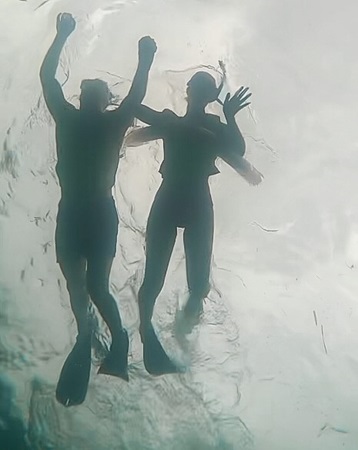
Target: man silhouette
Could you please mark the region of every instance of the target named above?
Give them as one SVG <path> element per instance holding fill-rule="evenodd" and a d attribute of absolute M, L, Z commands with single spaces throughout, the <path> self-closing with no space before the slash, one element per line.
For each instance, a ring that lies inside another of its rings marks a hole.
<path fill-rule="evenodd" d="M 86 395 L 91 363 L 91 332 L 88 311 L 90 297 L 109 328 L 112 340 L 110 351 L 98 371 L 128 380 L 127 368 L 128 336 L 122 325 L 117 305 L 109 290 L 109 277 L 116 248 L 118 219 L 114 201 L 111 193 L 119 161 L 119 151 L 126 131 L 133 122 L 135 112 L 145 95 L 149 72 L 156 50 L 156 43 L 149 37 L 144 37 L 138 42 L 139 62 L 129 93 L 116 110 L 106 111 L 111 95 L 106 83 L 101 80 L 83 80 L 81 84 L 80 109 L 76 108 L 65 100 L 61 87 L 55 76 L 61 51 L 68 37 L 75 29 L 75 20 L 70 14 L 64 13 L 57 16 L 57 34 L 44 59 L 40 72 L 40 77 L 47 106 L 56 124 L 57 165 L 56 169 L 61 189 L 61 199 L 59 204 L 55 239 L 57 259 L 67 283 L 71 306 L 78 328 L 77 342 L 64 364 L 56 392 L 58 401 L 67 406 L 81 403 Z"/>

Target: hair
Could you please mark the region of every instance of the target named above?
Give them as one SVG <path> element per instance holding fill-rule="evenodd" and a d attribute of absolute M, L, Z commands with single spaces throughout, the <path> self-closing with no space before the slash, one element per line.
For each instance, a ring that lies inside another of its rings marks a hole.
<path fill-rule="evenodd" d="M 110 102 L 113 97 L 113 95 L 110 90 L 107 83 L 104 81 L 100 79 L 84 79 L 81 83 L 81 91 L 90 91 L 95 92 L 108 98 L 108 103 L 111 103 Z"/>

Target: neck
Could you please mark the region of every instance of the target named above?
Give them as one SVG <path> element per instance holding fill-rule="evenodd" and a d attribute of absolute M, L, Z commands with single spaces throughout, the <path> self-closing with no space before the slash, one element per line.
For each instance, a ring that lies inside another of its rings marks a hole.
<path fill-rule="evenodd" d="M 198 104 L 188 103 L 187 109 L 186 116 L 190 116 L 194 115 L 198 116 L 199 115 L 204 115 L 205 113 L 205 106 L 200 104 Z"/>
<path fill-rule="evenodd" d="M 101 109 L 89 106 L 81 105 L 80 103 L 80 111 L 81 111 L 85 114 L 91 115 L 98 114 L 103 112 L 105 112 L 101 110 Z"/>

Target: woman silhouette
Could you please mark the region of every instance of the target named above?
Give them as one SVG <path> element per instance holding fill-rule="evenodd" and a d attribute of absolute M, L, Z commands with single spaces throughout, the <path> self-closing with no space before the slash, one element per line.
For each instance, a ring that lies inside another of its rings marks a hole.
<path fill-rule="evenodd" d="M 258 184 L 261 180 L 261 174 L 251 167 L 242 157 L 245 151 L 245 142 L 235 120 L 236 113 L 248 105 L 248 88 L 241 87 L 232 97 L 228 93 L 223 104 L 223 108 L 227 124 L 222 123 L 219 117 L 205 112 L 206 105 L 218 99 L 221 87 L 217 88 L 214 78 L 208 72 L 196 72 L 187 84 L 187 112 L 182 118 L 169 110 L 159 112 L 142 105 L 135 116 L 151 126 L 132 131 L 126 141 L 126 146 L 135 146 L 150 140 L 163 139 L 164 147 L 164 159 L 160 169 L 163 180 L 152 205 L 147 224 L 146 237 L 146 262 L 144 280 L 139 292 L 140 332 L 143 345 L 144 364 L 149 373 L 157 375 L 179 371 L 166 354 L 155 334 L 151 321 L 155 302 L 162 288 L 175 241 L 178 227 L 184 229 L 184 242 L 187 280 L 190 295 L 184 310 L 185 316 L 194 316 L 200 314 L 203 300 L 210 290 L 209 278 L 210 274 L 214 226 L 213 217 L 213 206 L 208 181 L 210 176 L 220 172 L 215 165 L 216 158 L 220 157 L 243 175 L 244 171 L 252 184 Z"/>

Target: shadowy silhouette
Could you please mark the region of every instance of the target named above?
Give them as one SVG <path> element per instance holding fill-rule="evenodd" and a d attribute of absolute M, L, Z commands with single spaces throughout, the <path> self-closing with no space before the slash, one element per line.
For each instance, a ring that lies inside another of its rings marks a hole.
<path fill-rule="evenodd" d="M 66 406 L 83 403 L 86 395 L 91 366 L 91 330 L 88 311 L 90 297 L 110 329 L 112 340 L 110 351 L 98 372 L 119 377 L 128 381 L 127 365 L 128 337 L 123 327 L 116 303 L 109 291 L 108 282 L 117 242 L 118 219 L 114 201 L 111 193 L 119 161 L 119 150 L 128 127 L 133 123 L 135 110 L 140 104 L 145 95 L 149 72 L 156 50 L 156 43 L 149 37 L 142 38 L 138 45 L 138 66 L 129 93 L 116 110 L 106 111 L 111 99 L 111 92 L 103 80 L 83 80 L 81 84 L 80 105 L 79 110 L 66 101 L 60 85 L 55 76 L 63 46 L 76 26 L 74 18 L 68 12 L 57 16 L 57 34 L 43 61 L 40 72 L 40 77 L 47 106 L 56 124 L 57 163 L 56 169 L 61 189 L 61 199 L 59 204 L 55 239 L 57 259 L 66 281 L 72 309 L 78 327 L 78 338 L 62 369 L 56 392 L 56 399 Z"/>
<path fill-rule="evenodd" d="M 65 406 L 73 406 L 81 404 L 85 399 L 87 392 L 90 377 L 91 361 L 91 338 L 80 335 L 77 338 L 77 342 L 68 356 L 62 368 L 56 390 L 56 399 Z"/>
<path fill-rule="evenodd" d="M 210 289 L 209 279 L 211 264 L 214 223 L 213 206 L 208 181 L 209 177 L 220 172 L 215 165 L 216 158 L 220 157 L 229 164 L 250 183 L 256 185 L 261 181 L 262 175 L 243 158 L 245 150 L 245 142 L 235 120 L 235 114 L 249 104 L 248 100 L 251 95 L 247 88 L 241 87 L 231 98 L 229 93 L 222 104 L 227 124 L 222 123 L 218 116 L 206 113 L 205 109 L 208 104 L 218 99 L 222 85 L 218 89 L 213 77 L 209 73 L 200 71 L 194 74 L 187 84 L 187 110 L 184 116 L 180 117 L 170 110 L 159 112 L 142 105 L 136 115 L 141 121 L 151 126 L 133 130 L 126 139 L 126 146 L 136 146 L 153 139 L 162 139 L 164 144 L 164 159 L 160 169 L 163 180 L 152 205 L 147 224 L 146 245 L 146 262 L 144 280 L 139 292 L 140 324 L 140 332 L 143 345 L 145 367 L 149 373 L 158 375 L 179 370 L 164 351 L 154 331 L 151 321 L 155 302 L 163 286 L 169 262 L 176 238 L 178 228 L 184 228 L 184 243 L 187 281 L 190 294 L 183 313 L 186 320 L 196 324 L 202 311 L 202 304 Z"/>

